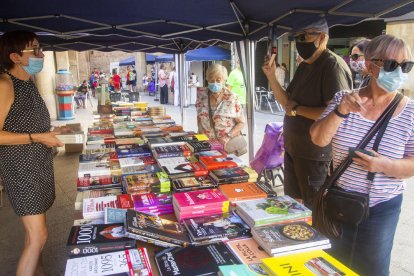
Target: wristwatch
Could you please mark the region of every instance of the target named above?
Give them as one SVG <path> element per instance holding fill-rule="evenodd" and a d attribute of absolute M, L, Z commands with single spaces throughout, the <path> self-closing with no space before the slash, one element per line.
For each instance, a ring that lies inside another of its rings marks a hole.
<path fill-rule="evenodd" d="M 290 113 L 291 116 L 296 116 L 297 115 L 297 111 L 296 110 L 298 106 L 299 108 L 299 104 L 296 104 L 292 109 Z"/>

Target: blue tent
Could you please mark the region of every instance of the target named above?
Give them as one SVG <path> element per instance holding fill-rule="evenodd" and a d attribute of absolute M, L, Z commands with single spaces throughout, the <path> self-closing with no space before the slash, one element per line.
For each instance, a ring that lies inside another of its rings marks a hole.
<path fill-rule="evenodd" d="M 146 63 L 149 64 L 155 63 L 155 60 L 156 56 L 151 54 L 146 53 Z"/>
<path fill-rule="evenodd" d="M 231 54 L 230 50 L 227 50 L 217 46 L 208 46 L 210 47 L 188 51 L 185 55 L 187 61 L 204 61 L 223 60 L 231 60 Z"/>
<path fill-rule="evenodd" d="M 123 60 L 119 61 L 119 66 L 128 66 L 135 65 L 135 57 L 131 57 L 127 58 Z"/>
<path fill-rule="evenodd" d="M 174 55 L 172 54 L 163 54 L 165 55 L 156 56 L 155 59 L 156 62 L 174 62 Z"/>

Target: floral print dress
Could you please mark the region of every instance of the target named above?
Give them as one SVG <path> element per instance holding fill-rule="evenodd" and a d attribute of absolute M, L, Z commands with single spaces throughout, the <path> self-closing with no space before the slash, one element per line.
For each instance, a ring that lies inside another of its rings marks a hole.
<path fill-rule="evenodd" d="M 217 108 L 212 110 L 212 113 L 215 127 L 216 137 L 210 121 L 208 97 L 210 95 L 207 88 L 203 90 L 202 89 L 198 89 L 196 105 L 198 128 L 198 132 L 206 135 L 210 138 L 214 138 L 219 139 L 226 136 L 233 128 L 237 124 L 236 119 L 242 117 L 243 113 L 241 105 L 237 96 L 229 90 L 225 89 L 222 101 L 218 104 Z"/>

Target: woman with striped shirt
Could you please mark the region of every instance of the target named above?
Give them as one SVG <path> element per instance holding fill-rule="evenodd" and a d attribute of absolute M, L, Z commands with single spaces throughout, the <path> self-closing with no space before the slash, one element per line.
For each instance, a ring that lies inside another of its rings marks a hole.
<path fill-rule="evenodd" d="M 401 208 L 402 194 L 405 188 L 405 179 L 414 175 L 414 101 L 406 96 L 400 102 L 395 111 L 379 144 L 378 151 L 372 151 L 375 135 L 365 149 L 371 152 L 372 156 L 357 151 L 353 162 L 340 177 L 335 184 L 345 190 L 369 194 L 370 215 L 368 219 L 359 225 L 352 263 L 352 268 L 361 275 L 389 275 L 389 270 L 391 251 Z M 406 42 L 391 35 L 382 35 L 373 39 L 367 46 L 364 53 L 366 66 L 371 78 L 369 85 L 358 92 L 341 91 L 336 94 L 332 101 L 318 120 L 312 126 L 310 132 L 313 143 L 322 147 L 332 143 L 334 169 L 347 157 L 349 148 L 357 146 L 364 136 L 394 98 L 406 80 L 413 65 L 411 52 Z M 343 231 L 341 239 L 332 241 L 332 254 L 343 261 L 349 260 L 353 241 L 354 228 L 349 225 L 343 224 Z M 376 174 L 373 181 L 367 180 L 368 171 Z"/>

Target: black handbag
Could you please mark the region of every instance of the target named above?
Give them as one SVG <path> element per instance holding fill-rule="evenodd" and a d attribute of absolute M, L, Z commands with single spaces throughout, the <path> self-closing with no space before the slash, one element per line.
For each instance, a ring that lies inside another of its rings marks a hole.
<path fill-rule="evenodd" d="M 348 167 L 353 162 L 349 155 L 326 180 L 316 196 L 313 208 L 313 226 L 321 232 L 330 238 L 340 238 L 342 234 L 341 224 L 345 223 L 349 224 L 357 228 L 359 224 L 365 221 L 369 215 L 369 193 L 365 194 L 357 192 L 347 191 L 333 185 L 339 177 Z M 378 131 L 376 139 L 374 143 L 373 150 L 377 151 L 381 139 L 384 133 L 388 123 L 403 96 L 402 94 L 397 94 L 394 99 L 364 137 L 357 147 L 357 149 L 363 149 Z M 374 173 L 368 173 L 368 179 L 372 181 L 374 178 Z"/>

